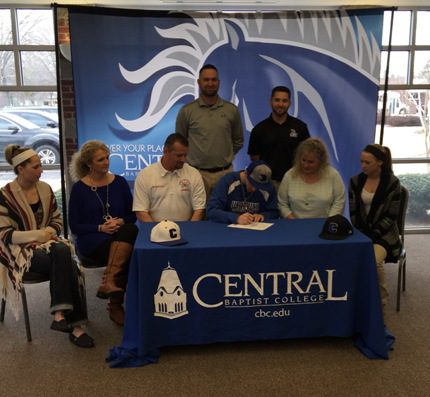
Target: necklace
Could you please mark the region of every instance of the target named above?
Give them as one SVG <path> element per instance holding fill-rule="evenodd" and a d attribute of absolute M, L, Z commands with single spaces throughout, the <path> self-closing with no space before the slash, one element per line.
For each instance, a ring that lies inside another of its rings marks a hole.
<path fill-rule="evenodd" d="M 103 218 L 106 222 L 113 218 L 112 217 L 109 211 L 110 207 L 109 198 L 109 182 L 106 186 L 106 203 L 104 204 L 101 198 L 98 193 L 98 188 L 94 183 L 93 179 L 90 176 L 91 184 L 91 189 L 96 195 L 102 207 L 104 213 Z"/>

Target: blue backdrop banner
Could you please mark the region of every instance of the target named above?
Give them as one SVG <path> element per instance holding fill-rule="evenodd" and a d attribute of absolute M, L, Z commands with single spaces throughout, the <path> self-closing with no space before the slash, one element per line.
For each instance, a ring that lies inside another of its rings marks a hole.
<path fill-rule="evenodd" d="M 289 113 L 305 121 L 308 125 L 311 135 L 321 137 L 329 147 L 332 163 L 340 172 L 346 183 L 350 176 L 358 172 L 360 151 L 366 144 L 374 142 L 379 77 L 383 10 L 259 13 L 181 13 L 130 11 L 80 7 L 69 9 L 78 139 L 79 146 L 88 139 L 102 139 L 111 149 L 111 171 L 124 176 L 132 182 L 141 169 L 161 158 L 164 139 L 175 130 L 175 119 L 180 107 L 198 96 L 198 70 L 207 62 L 217 66 L 221 83 L 220 95 L 238 106 L 242 116 L 245 138 L 244 148 L 236 156 L 235 169 L 244 168 L 248 162 L 247 148 L 250 132 L 255 125 L 270 114 L 270 90 L 277 85 L 288 85 L 292 91 L 292 103 Z"/>

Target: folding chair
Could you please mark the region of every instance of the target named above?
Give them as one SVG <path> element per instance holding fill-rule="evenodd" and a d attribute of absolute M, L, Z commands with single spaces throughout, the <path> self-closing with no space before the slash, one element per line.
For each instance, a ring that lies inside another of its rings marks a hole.
<path fill-rule="evenodd" d="M 105 266 L 103 263 L 102 265 L 97 262 L 97 261 L 93 259 L 82 255 L 78 252 L 77 254 L 79 261 L 83 268 L 92 269 L 96 268 L 105 267 Z"/>
<path fill-rule="evenodd" d="M 23 283 L 21 291 L 21 297 L 23 308 L 24 318 L 28 343 L 32 341 L 31 329 L 30 324 L 29 314 L 26 293 L 24 284 L 36 284 L 44 282 L 49 281 L 49 276 L 44 274 L 33 272 L 26 272 L 23 277 Z M 4 322 L 5 311 L 6 307 L 6 302 L 3 298 L 1 303 L 0 318 L 0 322 Z"/>
<path fill-rule="evenodd" d="M 86 269 L 94 269 L 98 268 L 105 267 L 105 265 L 101 264 L 95 260 L 89 257 L 87 257 L 77 252 L 77 256 L 82 267 Z M 86 290 L 85 292 L 85 297 L 86 295 Z M 88 309 L 87 312 L 88 314 Z"/>
<path fill-rule="evenodd" d="M 407 189 L 403 186 L 401 186 L 401 193 L 400 208 L 397 223 L 400 234 L 401 245 L 400 254 L 398 261 L 398 267 L 397 290 L 397 296 L 396 311 L 400 311 L 400 301 L 401 289 L 405 292 L 406 282 L 406 255 L 404 234 L 405 225 L 405 221 L 407 210 L 409 198 L 409 193 Z"/>

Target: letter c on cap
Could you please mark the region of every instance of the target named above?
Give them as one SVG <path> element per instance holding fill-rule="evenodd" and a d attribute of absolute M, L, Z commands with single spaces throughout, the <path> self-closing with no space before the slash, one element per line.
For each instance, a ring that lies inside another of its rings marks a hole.
<path fill-rule="evenodd" d="M 176 238 L 178 237 L 178 233 L 176 229 L 174 228 L 170 229 L 169 230 L 169 234 L 172 239 Z"/>
<path fill-rule="evenodd" d="M 332 233 L 337 233 L 338 229 L 338 225 L 339 226 L 336 222 L 330 222 L 329 225 L 329 232 Z"/>

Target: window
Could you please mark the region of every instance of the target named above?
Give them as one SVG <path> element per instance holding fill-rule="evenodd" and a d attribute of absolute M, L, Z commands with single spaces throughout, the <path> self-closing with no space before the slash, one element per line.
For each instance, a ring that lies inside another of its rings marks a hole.
<path fill-rule="evenodd" d="M 378 101 L 377 111 L 376 142 L 380 142 L 391 149 L 394 166 L 394 171 L 402 183 L 410 192 L 410 200 L 406 223 L 407 229 L 429 229 L 430 225 L 430 65 L 430 10 L 400 10 L 393 13 L 392 51 L 388 55 L 389 34 L 392 12 L 387 10 L 384 14 L 383 43 L 381 63 L 380 91 Z M 385 96 L 383 91 L 386 74 L 388 78 L 388 90 Z M 385 108 L 385 113 L 383 130 L 381 126 L 382 114 Z"/>
<path fill-rule="evenodd" d="M 14 121 L 22 126 L 22 139 L 19 143 L 32 148 L 44 155 L 42 159 L 44 165 L 58 165 L 60 161 L 59 154 L 59 143 L 56 73 L 55 43 L 53 13 L 51 9 L 45 8 L 24 8 L 13 7 L 9 8 L 0 8 L 0 115 L 9 120 L 13 111 Z M 0 142 L 0 150 L 2 154 L 5 146 L 13 138 L 8 130 L 4 130 Z M 53 119 L 45 122 L 50 125 L 44 126 L 41 117 L 45 116 L 45 112 L 52 111 L 53 106 L 56 114 Z M 5 160 L 1 155 L 0 165 L 5 165 Z M 26 110 L 19 114 L 16 110 Z M 41 128 L 49 130 L 46 134 Z"/>

